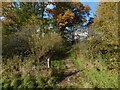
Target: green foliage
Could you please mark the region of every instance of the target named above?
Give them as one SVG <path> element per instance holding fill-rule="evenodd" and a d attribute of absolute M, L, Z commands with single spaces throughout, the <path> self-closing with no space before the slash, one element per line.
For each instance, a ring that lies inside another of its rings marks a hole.
<path fill-rule="evenodd" d="M 51 54 L 55 52 L 55 49 L 62 45 L 62 39 L 60 35 L 56 33 L 48 32 L 50 33 L 44 33 L 44 35 L 42 38 L 41 35 L 38 34 L 40 33 L 36 34 L 33 34 L 32 37 L 33 41 L 32 39 L 33 42 L 31 42 L 31 45 L 33 45 L 32 48 L 32 52 L 34 52 L 36 58 L 38 59 L 42 56 L 49 52 L 51 52 Z M 39 35 L 40 37 L 38 39 L 37 35 Z M 47 57 L 46 55 L 45 57 Z M 48 55 L 49 57 L 49 54 Z"/>
<path fill-rule="evenodd" d="M 11 82 L 10 86 L 13 88 L 18 88 L 18 85 L 19 87 L 22 83 L 21 77 L 19 76 L 14 75 L 14 78 L 13 76 Z"/>
<path fill-rule="evenodd" d="M 34 54 L 34 56 L 35 56 L 37 60 L 46 53 L 50 51 L 51 50 L 55 51 L 55 47 L 56 49 L 59 48 L 57 47 L 62 45 L 62 40 L 61 36 L 57 33 L 55 32 L 57 31 L 50 31 L 49 28 L 49 19 L 45 19 L 43 20 L 39 19 L 39 21 L 37 17 L 33 15 L 30 19 L 28 19 L 26 23 L 21 27 L 20 31 L 13 33 L 15 34 L 10 34 L 9 36 L 5 37 L 3 37 L 2 46 L 3 44 L 3 51 L 2 53 L 3 57 L 8 57 L 6 58 L 12 57 L 16 55 L 21 56 L 26 56 L 30 54 Z M 41 31 L 37 32 L 37 30 L 38 29 Z"/>
<path fill-rule="evenodd" d="M 64 64 L 62 60 L 55 60 L 51 61 L 53 69 L 55 67 L 57 69 L 65 69 Z"/>
<path fill-rule="evenodd" d="M 49 70 L 49 69 L 44 68 L 45 65 L 42 65 L 41 61 L 39 61 L 39 57 L 40 59 L 43 55 L 45 57 L 42 59 L 45 63 L 47 58 L 47 57 L 52 57 L 52 56 L 56 51 L 58 52 L 61 46 L 63 49 L 62 44 L 62 39 L 60 35 L 55 31 L 50 31 L 48 27 L 49 27 L 49 19 L 42 19 L 44 20 L 39 19 L 35 16 L 33 15 L 32 17 L 25 22 L 23 26 L 21 26 L 20 31 L 18 31 L 13 34 L 10 34 L 6 37 L 4 34 L 3 41 L 3 64 L 2 73 L 3 79 L 2 84 L 3 82 L 3 88 L 10 88 L 8 87 L 15 88 L 45 88 L 54 87 L 54 86 L 58 79 L 57 75 L 52 73 L 56 67 L 53 68 Z M 58 70 L 61 68 L 57 68 L 57 73 L 62 73 Z M 35 30 L 40 29 L 39 33 Z M 62 65 L 59 61 L 58 64 Z M 15 75 L 20 75 L 19 77 Z M 53 58 L 49 58 L 51 59 Z M 37 62 L 36 60 L 37 58 Z M 60 65 L 59 67 L 61 67 Z"/>
<path fill-rule="evenodd" d="M 71 53 L 71 57 L 74 63 L 80 70 L 80 74 L 83 80 L 78 80 L 83 86 L 81 87 L 85 87 L 85 83 L 88 83 L 88 87 L 92 87 L 105 88 L 118 88 L 118 68 L 117 63 L 115 66 L 117 67 L 111 66 L 112 65 L 110 64 L 114 62 L 111 62 L 109 61 L 102 57 L 102 54 L 96 53 L 97 54 L 93 54 L 93 51 L 89 51 L 92 49 L 88 50 L 89 46 L 88 42 L 81 42 L 73 46 L 72 52 L 73 52 L 75 53 Z M 110 66 L 113 69 L 109 69 Z M 113 57 L 115 58 L 114 54 Z M 94 49 L 96 49 L 95 47 Z M 83 47 L 85 48 L 82 48 Z M 94 56 L 95 55 L 97 56 Z M 114 63 L 115 64 L 115 61 Z"/>
<path fill-rule="evenodd" d="M 38 3 L 37 2 L 31 3 L 33 2 L 26 2 L 28 3 L 24 2 L 20 2 L 20 8 L 16 7 L 13 6 L 17 3 L 16 2 L 12 3 L 14 2 L 2 2 L 2 14 L 6 19 L 3 23 L 2 21 L 3 28 L 2 26 L 3 35 L 7 35 L 6 36 L 14 32 L 19 31 L 19 29 L 20 29 L 22 25 L 24 25 L 25 22 L 30 18 L 31 18 L 31 17 L 33 14 L 37 16 L 39 14 L 35 11 L 37 11 L 37 7 L 36 6 L 36 10 L 34 6 Z"/>
<path fill-rule="evenodd" d="M 118 3 L 116 2 L 113 3 L 109 2 L 103 2 L 99 3 L 99 5 L 97 9 L 97 16 L 94 20 L 94 22 L 92 26 L 90 27 L 90 31 L 94 34 L 90 36 L 87 40 L 88 52 L 94 60 L 99 57 L 104 60 L 109 70 L 113 72 L 117 72 L 118 68 L 118 52 L 119 54 L 118 39 L 119 39 L 118 36 Z M 112 14 L 113 13 L 115 14 Z"/>
<path fill-rule="evenodd" d="M 5 89 L 10 87 L 10 82 L 11 84 L 10 80 L 6 79 L 5 78 L 3 83 L 2 81 L 2 87 L 5 88 Z"/>
<path fill-rule="evenodd" d="M 35 81 L 34 77 L 30 76 L 24 76 L 23 82 L 22 85 L 24 88 L 35 88 L 36 85 L 34 84 L 36 84 Z"/>
<path fill-rule="evenodd" d="M 44 82 L 44 78 L 40 77 L 42 76 L 37 76 L 36 79 L 36 83 L 38 84 L 37 88 L 44 88 L 45 84 Z"/>
<path fill-rule="evenodd" d="M 98 16 L 95 20 L 94 25 L 89 29 L 94 30 L 95 34 L 92 36 L 88 37 L 86 41 L 78 43 L 72 46 L 72 50 L 69 43 L 63 42 L 63 38 L 57 31 L 58 29 L 63 30 L 67 26 L 71 26 L 80 20 L 76 21 L 75 17 L 71 11 L 71 10 L 78 6 L 80 10 L 84 10 L 84 12 L 88 13 L 90 8 L 87 6 L 85 6 L 81 3 L 56 3 L 56 8 L 52 10 L 54 17 L 53 21 L 57 22 L 54 30 L 49 29 L 49 25 L 52 20 L 50 19 L 38 19 L 37 13 L 34 7 L 37 3 L 29 3 L 21 2 L 21 9 L 13 8 L 10 3 L 3 3 L 4 8 L 3 9 L 3 14 L 8 18 L 3 23 L 3 39 L 2 43 L 3 49 L 2 56 L 3 54 L 3 59 L 2 78 L 0 82 L 3 88 L 26 88 L 24 89 L 31 88 L 51 88 L 56 87 L 56 83 L 60 81 L 64 71 L 66 69 L 64 65 L 63 60 L 65 56 L 70 55 L 75 65 L 80 69 L 80 73 L 81 79 L 78 78 L 77 81 L 84 87 L 113 88 L 118 88 L 117 81 L 118 69 L 118 40 L 117 27 L 118 23 L 117 12 L 117 3 L 100 3 L 98 10 Z M 45 64 L 40 61 L 46 62 L 48 56 L 52 60 L 51 63 L 50 69 L 47 69 Z M 81 22 L 85 22 L 84 17 Z M 10 16 L 14 13 L 14 17 Z M 114 13 L 111 16 L 111 12 Z M 69 6 L 72 5 L 72 8 Z M 31 10 L 27 9 L 31 8 Z M 61 7 L 62 4 L 62 9 Z"/>
<path fill-rule="evenodd" d="M 97 16 L 95 20 L 94 21 L 94 25 L 93 23 L 92 30 L 93 30 L 98 33 L 99 33 L 100 38 L 101 36 L 101 42 L 102 40 L 101 44 L 102 44 L 100 48 L 102 50 L 106 50 L 115 52 L 114 51 L 115 49 L 119 49 L 118 46 L 118 3 L 116 2 L 113 3 L 109 2 L 101 2 L 98 7 L 97 12 Z M 113 13 L 115 14 L 112 14 Z"/>
<path fill-rule="evenodd" d="M 1 83 L 3 88 L 9 88 L 20 89 L 25 88 L 23 89 L 32 88 L 54 88 L 56 83 L 58 82 L 63 73 L 63 69 L 63 63 L 62 61 L 57 62 L 57 64 L 60 66 L 57 67 L 53 67 L 50 69 L 42 69 L 42 66 L 36 62 L 37 63 L 36 65 L 32 62 L 34 62 L 34 57 L 32 56 L 28 56 L 30 57 L 24 57 L 22 61 L 20 57 L 15 57 L 12 59 L 11 60 L 9 59 L 6 60 L 6 65 L 5 62 L 3 63 L 2 74 L 2 79 L 0 80 L 0 84 Z M 53 66 L 53 64 L 55 63 L 51 62 Z M 62 65 L 62 67 L 59 65 Z"/>
<path fill-rule="evenodd" d="M 63 61 L 52 61 L 52 76 L 57 78 L 59 82 L 59 78 L 60 80 L 63 75 L 65 68 Z M 55 62 L 56 62 L 56 63 L 55 64 Z"/>
<path fill-rule="evenodd" d="M 31 51 L 30 46 L 28 41 L 29 37 L 29 36 L 26 35 L 21 33 L 20 31 L 19 33 L 17 33 L 9 35 L 9 37 L 5 38 L 3 38 L 3 43 L 2 41 L 3 48 L 2 46 L 3 50 L 3 53 L 2 51 L 3 58 L 5 57 L 9 58 L 7 57 L 13 57 L 14 55 L 25 56 L 26 56 L 31 53 Z"/>
<path fill-rule="evenodd" d="M 117 82 L 118 78 L 118 77 L 114 75 L 107 71 L 97 71 L 96 69 L 92 69 L 90 70 L 82 72 L 86 74 L 84 75 L 88 78 L 88 82 L 90 80 L 93 84 L 95 86 L 99 88 L 102 88 L 100 87 L 105 88 L 117 88 L 118 86 Z"/>

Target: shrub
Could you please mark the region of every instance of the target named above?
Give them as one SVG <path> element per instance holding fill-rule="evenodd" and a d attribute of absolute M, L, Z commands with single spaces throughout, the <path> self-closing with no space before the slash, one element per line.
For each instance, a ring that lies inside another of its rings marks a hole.
<path fill-rule="evenodd" d="M 3 48 L 2 46 L 2 52 L 3 58 L 8 58 L 12 57 L 12 58 L 17 55 L 18 56 L 23 56 L 23 57 L 28 55 L 31 54 L 31 49 L 29 43 L 29 39 L 30 35 L 28 32 L 26 35 L 26 32 L 22 30 L 22 31 L 17 32 L 9 35 L 10 36 L 4 37 L 3 36 L 2 44 Z"/>
<path fill-rule="evenodd" d="M 36 59 L 38 62 L 39 59 L 43 61 L 49 57 L 53 57 L 52 56 L 58 48 L 60 48 L 61 45 L 62 47 L 62 39 L 60 35 L 58 33 L 48 32 L 49 33 L 44 33 L 44 36 L 42 37 L 41 33 L 37 33 L 37 35 L 35 32 L 32 36 L 30 44 L 31 42 L 31 48 L 33 53 L 35 57 L 35 61 Z M 39 37 L 36 36 L 38 35 Z"/>

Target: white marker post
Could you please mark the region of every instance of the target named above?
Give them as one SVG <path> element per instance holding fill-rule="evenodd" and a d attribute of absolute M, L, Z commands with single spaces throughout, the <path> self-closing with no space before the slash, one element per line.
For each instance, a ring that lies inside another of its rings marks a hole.
<path fill-rule="evenodd" d="M 50 58 L 47 59 L 47 65 L 49 69 L 50 67 Z"/>

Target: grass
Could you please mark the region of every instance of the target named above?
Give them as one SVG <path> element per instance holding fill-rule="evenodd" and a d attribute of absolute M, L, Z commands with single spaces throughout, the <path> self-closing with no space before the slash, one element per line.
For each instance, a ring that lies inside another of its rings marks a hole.
<path fill-rule="evenodd" d="M 63 60 L 54 60 L 52 61 L 51 62 L 51 67 L 54 68 L 64 70 L 65 68 Z"/>
<path fill-rule="evenodd" d="M 105 63 L 101 61 L 104 61 L 99 58 L 98 60 L 94 60 L 96 61 L 86 59 L 84 56 L 80 55 L 78 56 L 80 57 L 75 57 L 73 53 L 71 56 L 71 57 L 73 61 L 73 62 L 80 70 L 80 75 L 82 76 L 83 80 L 77 80 L 80 81 L 83 85 L 83 86 L 88 88 L 90 87 L 105 88 L 118 88 L 118 75 L 114 75 L 116 74 L 110 72 L 107 68 L 108 67 L 104 64 Z M 87 82 L 87 86 L 85 85 Z"/>
<path fill-rule="evenodd" d="M 31 57 L 27 57 L 22 60 L 21 59 L 20 57 L 15 57 L 12 59 L 6 60 L 6 64 L 3 64 L 2 72 L 2 76 L 3 76 L 1 80 L 0 81 L 0 86 L 2 83 L 2 87 L 5 88 L 51 88 L 55 87 L 56 84 L 59 80 L 65 68 L 64 65 L 63 60 L 52 60 L 51 63 L 51 68 L 49 69 L 45 68 L 47 69 L 40 69 L 42 68 L 41 64 L 37 62 L 37 64 L 34 64 L 34 59 L 31 55 Z"/>

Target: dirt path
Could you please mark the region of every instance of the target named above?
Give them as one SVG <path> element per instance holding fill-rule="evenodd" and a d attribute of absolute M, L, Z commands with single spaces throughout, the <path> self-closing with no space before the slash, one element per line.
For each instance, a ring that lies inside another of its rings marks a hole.
<path fill-rule="evenodd" d="M 72 88 L 78 87 L 78 81 L 76 80 L 80 79 L 79 70 L 73 63 L 72 60 L 71 60 L 68 58 L 64 60 L 64 62 L 66 69 L 64 72 L 62 79 L 58 84 L 57 86 L 60 87 L 64 87 L 62 88 L 69 87 L 74 87 Z"/>

